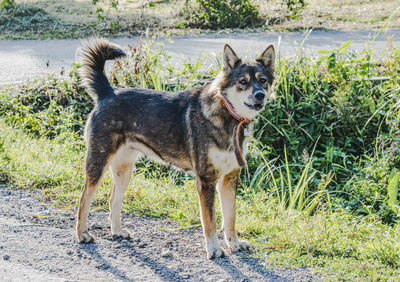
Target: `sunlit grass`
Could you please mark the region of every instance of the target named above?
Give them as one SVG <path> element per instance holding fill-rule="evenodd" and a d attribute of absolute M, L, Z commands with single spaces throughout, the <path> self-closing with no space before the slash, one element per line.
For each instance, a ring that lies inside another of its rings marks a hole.
<path fill-rule="evenodd" d="M 310 266 L 314 270 L 328 273 L 332 279 L 381 279 L 399 277 L 400 247 L 400 230 L 398 225 L 390 226 L 385 225 L 376 217 L 355 217 L 343 210 L 332 212 L 327 205 L 319 205 L 311 216 L 306 209 L 298 210 L 287 205 L 282 205 L 281 200 L 272 193 L 249 187 L 241 187 L 237 201 L 237 227 L 240 236 L 251 241 L 255 249 L 255 255 L 265 258 L 267 263 L 282 266 Z M 32 138 L 18 130 L 12 129 L 1 120 L 0 125 L 1 146 L 0 157 L 0 175 L 2 179 L 7 178 L 12 186 L 30 189 L 36 188 L 41 190 L 45 198 L 49 199 L 53 205 L 64 208 L 65 212 L 73 212 L 76 208 L 83 181 L 83 153 L 72 149 L 74 144 L 61 145 L 49 140 Z M 123 211 L 128 214 L 158 216 L 166 216 L 178 221 L 183 227 L 199 225 L 199 212 L 194 180 L 186 180 L 179 184 L 171 176 L 157 179 L 147 177 L 139 170 L 133 176 L 123 202 Z M 92 210 L 108 210 L 108 200 L 112 186 L 111 174 L 108 172 L 93 201 Z M 218 203 L 217 205 L 218 221 L 222 221 Z"/>

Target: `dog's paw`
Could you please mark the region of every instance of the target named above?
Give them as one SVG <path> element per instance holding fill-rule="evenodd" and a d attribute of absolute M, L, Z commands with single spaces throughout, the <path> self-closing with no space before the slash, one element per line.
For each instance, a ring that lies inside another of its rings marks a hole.
<path fill-rule="evenodd" d="M 86 231 L 82 233 L 78 239 L 79 241 L 79 243 L 89 243 L 94 242 L 94 237 L 87 231 Z"/>
<path fill-rule="evenodd" d="M 113 240 L 124 239 L 129 239 L 131 236 L 131 234 L 125 230 L 124 229 L 120 229 L 119 231 L 113 233 L 112 236 Z"/>
<path fill-rule="evenodd" d="M 225 254 L 223 250 L 221 248 L 218 242 L 218 239 L 216 234 L 214 234 L 214 235 L 208 238 L 206 238 L 206 245 L 207 255 L 208 259 L 220 258 L 225 256 Z"/>
<path fill-rule="evenodd" d="M 245 240 L 236 240 L 235 242 L 231 243 L 229 247 L 232 252 L 234 252 L 244 250 L 249 250 L 251 246 L 249 242 Z"/>
<path fill-rule="evenodd" d="M 207 255 L 208 259 L 222 258 L 225 257 L 225 252 L 220 248 L 214 248 L 210 250 L 207 250 Z"/>

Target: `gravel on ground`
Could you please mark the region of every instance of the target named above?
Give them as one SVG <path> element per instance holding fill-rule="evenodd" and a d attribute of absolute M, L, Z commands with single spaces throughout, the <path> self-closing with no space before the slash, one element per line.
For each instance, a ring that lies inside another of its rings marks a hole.
<path fill-rule="evenodd" d="M 261 260 L 252 258 L 250 253 L 232 254 L 222 259 L 208 260 L 204 248 L 201 227 L 181 229 L 178 223 L 165 218 L 141 217 L 125 215 L 123 219 L 124 225 L 132 234 L 132 240 L 112 240 L 108 219 L 108 212 L 93 212 L 90 218 L 91 232 L 97 240 L 91 244 L 79 244 L 75 237 L 75 214 L 66 213 L 44 201 L 36 191 L 9 189 L 1 186 L 0 191 L 0 276 L 2 281 L 106 281 L 114 280 L 129 281 L 179 281 L 183 280 L 200 281 L 312 281 L 322 278 L 306 269 L 277 269 L 269 267 Z"/>

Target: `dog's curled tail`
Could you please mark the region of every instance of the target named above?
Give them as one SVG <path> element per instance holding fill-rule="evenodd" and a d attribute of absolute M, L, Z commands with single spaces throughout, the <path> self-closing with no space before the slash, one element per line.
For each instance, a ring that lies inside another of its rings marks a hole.
<path fill-rule="evenodd" d="M 114 95 L 114 91 L 104 72 L 104 68 L 106 60 L 110 60 L 125 56 L 126 55 L 119 46 L 111 43 L 104 39 L 96 38 L 86 42 L 80 50 L 78 48 L 80 60 L 82 65 L 80 73 L 83 83 L 96 101 Z"/>

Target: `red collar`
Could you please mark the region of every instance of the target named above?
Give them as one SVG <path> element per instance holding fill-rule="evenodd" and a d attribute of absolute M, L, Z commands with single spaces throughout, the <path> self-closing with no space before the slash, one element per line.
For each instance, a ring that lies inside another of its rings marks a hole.
<path fill-rule="evenodd" d="M 237 121 L 238 119 L 239 123 L 235 125 L 232 136 L 233 146 L 236 159 L 240 167 L 247 167 L 247 164 L 243 156 L 240 144 L 239 143 L 239 137 L 240 129 L 243 124 L 244 123 L 248 124 L 250 121 L 246 118 L 243 117 L 237 113 L 235 111 L 232 105 L 223 97 L 223 101 L 226 108 L 233 118 L 234 117 Z"/>
<path fill-rule="evenodd" d="M 250 121 L 246 118 L 243 117 L 237 113 L 235 111 L 232 105 L 227 101 L 225 97 L 223 97 L 223 101 L 226 108 L 231 115 L 233 117 L 237 120 L 241 122 L 244 121 L 245 123 L 249 123 Z"/>

